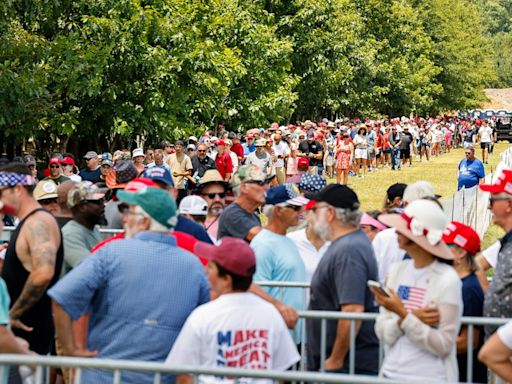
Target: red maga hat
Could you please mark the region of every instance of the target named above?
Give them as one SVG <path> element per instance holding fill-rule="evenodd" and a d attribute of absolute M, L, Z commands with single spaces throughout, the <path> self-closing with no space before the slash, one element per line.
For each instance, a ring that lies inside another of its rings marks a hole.
<path fill-rule="evenodd" d="M 481 247 L 481 242 L 478 234 L 473 228 L 462 223 L 453 221 L 444 229 L 442 240 L 447 244 L 453 244 L 462 248 L 473 255 L 480 251 Z"/>
<path fill-rule="evenodd" d="M 482 184 L 479 186 L 482 191 L 489 192 L 493 194 L 506 193 L 512 196 L 512 170 L 503 170 L 502 172 L 494 184 Z"/>

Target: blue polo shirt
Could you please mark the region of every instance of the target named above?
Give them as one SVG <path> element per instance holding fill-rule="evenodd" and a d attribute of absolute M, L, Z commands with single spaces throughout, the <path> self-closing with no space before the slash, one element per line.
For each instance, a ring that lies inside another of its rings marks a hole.
<path fill-rule="evenodd" d="M 485 177 L 485 172 L 483 163 L 476 158 L 472 160 L 463 159 L 459 164 L 458 171 L 459 169 L 458 187 L 459 191 L 463 186 L 467 189 L 472 187 L 478 185 L 480 179 Z"/>
<path fill-rule="evenodd" d="M 242 144 L 242 145 L 244 152 L 244 156 L 248 156 L 251 153 L 255 151 L 255 145 L 253 141 L 253 144 L 249 145 L 246 143 Z"/>
<path fill-rule="evenodd" d="M 150 232 L 141 232 L 133 238 L 111 242 L 92 254 L 59 281 L 48 293 L 73 319 L 77 319 L 86 312 L 90 312 L 88 336 L 88 348 L 99 352 L 98 358 L 138 360 L 158 362 L 165 360 L 185 321 L 191 312 L 198 306 L 209 301 L 209 288 L 202 265 L 194 255 L 177 247 L 175 238 L 166 234 Z M 83 383 L 100 383 L 112 381 L 112 373 L 93 370 L 83 370 Z M 153 383 L 153 375 L 134 372 L 123 372 L 123 383 Z M 162 382 L 173 383 L 175 378 L 167 377 Z"/>

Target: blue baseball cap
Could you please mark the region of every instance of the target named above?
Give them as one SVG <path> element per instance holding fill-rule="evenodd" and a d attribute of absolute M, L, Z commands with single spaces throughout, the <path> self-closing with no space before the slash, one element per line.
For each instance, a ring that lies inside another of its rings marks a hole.
<path fill-rule="evenodd" d="M 170 186 L 174 187 L 174 185 L 170 172 L 165 168 L 157 166 L 153 166 L 155 167 L 147 168 L 144 172 L 142 177 L 147 178 L 153 181 L 157 181 L 162 183 L 166 185 L 166 186 Z"/>
<path fill-rule="evenodd" d="M 293 184 L 283 184 L 271 188 L 267 191 L 265 204 L 274 205 L 288 204 L 291 205 L 302 206 L 308 203 L 309 200 L 304 197 L 300 195 L 300 192 L 297 186 Z"/>

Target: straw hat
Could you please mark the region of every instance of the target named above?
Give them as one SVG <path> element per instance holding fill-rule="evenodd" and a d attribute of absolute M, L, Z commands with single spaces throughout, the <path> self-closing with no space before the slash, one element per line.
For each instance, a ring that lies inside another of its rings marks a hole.
<path fill-rule="evenodd" d="M 412 202 L 408 205 L 401 214 L 385 214 L 378 217 L 379 221 L 390 227 L 394 227 L 398 233 L 403 235 L 433 255 L 446 260 L 453 260 L 453 255 L 448 247 L 442 240 L 443 232 L 448 223 L 447 217 L 438 204 L 432 201 L 420 199 Z"/>

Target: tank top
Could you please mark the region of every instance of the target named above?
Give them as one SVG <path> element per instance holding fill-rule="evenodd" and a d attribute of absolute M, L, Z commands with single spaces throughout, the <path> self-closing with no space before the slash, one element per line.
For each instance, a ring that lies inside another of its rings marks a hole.
<path fill-rule="evenodd" d="M 30 344 L 30 349 L 39 354 L 45 355 L 49 353 L 54 336 L 54 329 L 51 308 L 51 300 L 46 291 L 51 288 L 58 280 L 62 267 L 64 251 L 63 250 L 62 233 L 60 233 L 61 239 L 56 258 L 54 275 L 50 283 L 45 292 L 38 302 L 21 316 L 20 321 L 26 325 L 34 329 L 30 332 L 26 332 L 22 330 L 13 328 L 13 332 L 18 336 L 26 340 Z M 6 283 L 10 297 L 12 307 L 21 294 L 30 272 L 26 270 L 16 254 L 16 244 L 20 231 L 28 218 L 39 211 L 49 212 L 42 208 L 38 208 L 29 213 L 19 224 L 12 235 L 6 252 L 2 276 Z"/>

